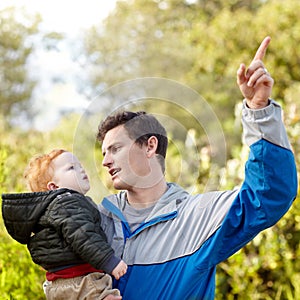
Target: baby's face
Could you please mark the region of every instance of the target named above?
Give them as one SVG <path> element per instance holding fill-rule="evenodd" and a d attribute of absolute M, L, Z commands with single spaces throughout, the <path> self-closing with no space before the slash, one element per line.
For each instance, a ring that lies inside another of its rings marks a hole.
<path fill-rule="evenodd" d="M 84 169 L 79 161 L 76 156 L 69 152 L 64 152 L 58 156 L 52 161 L 53 173 L 53 182 L 60 188 L 66 188 L 74 190 L 81 193 L 86 194 L 89 189 L 90 189 L 90 185 L 88 177 Z"/>

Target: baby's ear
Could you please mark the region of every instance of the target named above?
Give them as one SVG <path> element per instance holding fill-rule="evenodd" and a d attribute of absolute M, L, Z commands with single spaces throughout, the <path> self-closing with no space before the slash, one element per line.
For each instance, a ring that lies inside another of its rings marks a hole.
<path fill-rule="evenodd" d="M 47 185 L 47 189 L 50 190 L 55 190 L 59 188 L 55 183 L 51 181 L 52 182 L 48 182 Z"/>

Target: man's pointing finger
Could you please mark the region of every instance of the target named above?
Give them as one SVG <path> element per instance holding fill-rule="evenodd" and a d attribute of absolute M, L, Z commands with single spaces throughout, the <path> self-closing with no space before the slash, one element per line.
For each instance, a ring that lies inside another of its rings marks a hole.
<path fill-rule="evenodd" d="M 253 61 L 258 60 L 262 60 L 264 57 L 268 46 L 271 40 L 271 39 L 268 35 L 267 38 L 266 36 L 260 45 L 254 57 Z"/>

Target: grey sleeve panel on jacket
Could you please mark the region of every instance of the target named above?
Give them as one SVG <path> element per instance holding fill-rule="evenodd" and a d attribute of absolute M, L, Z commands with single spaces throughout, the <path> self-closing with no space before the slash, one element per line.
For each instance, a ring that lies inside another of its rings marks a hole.
<path fill-rule="evenodd" d="M 273 100 L 270 100 L 270 104 L 266 107 L 262 109 L 251 109 L 247 107 L 245 99 L 243 102 L 242 120 L 244 131 L 244 139 L 247 145 L 250 146 L 259 140 L 264 139 L 272 143 L 288 149 L 292 149 L 291 148 L 284 125 L 282 121 L 282 111 L 280 105 Z"/>

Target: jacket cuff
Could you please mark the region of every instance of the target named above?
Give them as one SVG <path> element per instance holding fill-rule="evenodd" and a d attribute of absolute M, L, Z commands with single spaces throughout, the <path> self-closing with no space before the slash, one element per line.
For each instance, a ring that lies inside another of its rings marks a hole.
<path fill-rule="evenodd" d="M 107 273 L 111 274 L 112 272 L 119 263 L 120 263 L 121 259 L 117 257 L 114 255 L 113 255 L 102 265 L 101 269 L 102 269 Z"/>
<path fill-rule="evenodd" d="M 282 119 L 282 112 L 281 107 L 278 103 L 271 99 L 269 105 L 264 108 L 260 109 L 250 109 L 246 104 L 246 100 L 243 101 L 242 121 L 244 130 L 244 139 L 247 145 L 250 146 L 259 140 L 264 139 L 272 143 L 285 148 L 290 149 L 291 148 L 284 125 Z"/>

